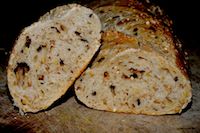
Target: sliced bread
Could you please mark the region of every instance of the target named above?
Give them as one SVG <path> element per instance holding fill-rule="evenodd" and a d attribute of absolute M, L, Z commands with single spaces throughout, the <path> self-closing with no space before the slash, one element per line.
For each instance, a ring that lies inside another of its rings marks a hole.
<path fill-rule="evenodd" d="M 187 105 L 191 101 L 192 93 L 191 85 L 184 65 L 176 45 L 177 40 L 173 36 L 170 29 L 162 24 L 159 20 L 144 12 L 124 6 L 103 6 L 95 9 L 95 11 L 100 18 L 102 25 L 103 34 L 102 37 L 102 46 L 98 55 L 94 62 L 92 63 L 91 68 L 88 68 L 75 83 L 75 91 L 77 98 L 87 106 L 95 109 L 116 112 L 132 113 L 137 114 L 158 115 L 180 113 Z"/>
<path fill-rule="evenodd" d="M 74 4 L 70 4 L 56 8 L 46 14 L 37 22 L 24 29 L 17 39 L 9 59 L 7 73 L 8 85 L 11 96 L 13 97 L 14 103 L 22 112 L 37 112 L 47 108 L 64 94 L 73 83 L 78 76 L 82 73 L 100 46 L 100 42 L 101 34 L 100 36 L 101 24 L 99 19 L 92 10 L 82 6 Z"/>

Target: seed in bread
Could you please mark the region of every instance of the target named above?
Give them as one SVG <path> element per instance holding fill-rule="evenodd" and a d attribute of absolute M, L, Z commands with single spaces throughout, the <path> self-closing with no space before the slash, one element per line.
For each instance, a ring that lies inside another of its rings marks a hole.
<path fill-rule="evenodd" d="M 95 109 L 115 112 L 119 112 L 139 114 L 155 115 L 172 114 L 181 112 L 191 100 L 191 86 L 188 77 L 183 74 L 181 70 L 177 65 L 170 62 L 158 52 L 149 46 L 141 47 L 138 44 L 138 39 L 114 30 L 106 30 L 102 36 L 102 41 L 103 43 L 99 54 L 93 63 L 91 67 L 87 69 L 75 83 L 75 91 L 77 98 L 87 106 Z"/>
<path fill-rule="evenodd" d="M 99 19 L 92 10 L 82 6 L 74 4 L 54 8 L 53 10 L 41 17 L 39 21 L 24 29 L 18 38 L 10 56 L 7 73 L 9 90 L 16 106 L 23 112 L 37 112 L 47 108 L 55 101 L 65 94 L 65 93 L 75 80 L 84 70 L 100 46 L 100 36 L 101 24 Z"/>

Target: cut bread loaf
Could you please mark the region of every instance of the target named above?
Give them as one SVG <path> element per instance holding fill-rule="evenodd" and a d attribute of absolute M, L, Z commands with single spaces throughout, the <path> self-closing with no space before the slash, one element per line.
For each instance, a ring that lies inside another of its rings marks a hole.
<path fill-rule="evenodd" d="M 92 63 L 91 68 L 88 68 L 75 83 L 75 91 L 77 98 L 87 106 L 95 109 L 116 112 L 132 113 L 137 114 L 158 115 L 180 113 L 187 105 L 191 100 L 191 85 L 181 59 L 179 57 L 179 53 L 176 47 L 176 43 L 170 31 L 167 27 L 163 26 L 161 22 L 147 14 L 138 10 L 127 7 L 115 6 L 104 6 L 96 9 L 95 11 L 99 16 L 103 26 L 102 45 L 100 52 L 94 62 Z"/>
<path fill-rule="evenodd" d="M 61 97 L 65 93 L 75 80 L 84 70 L 100 46 L 100 42 L 101 34 L 100 36 L 101 24 L 99 19 L 92 10 L 82 6 L 73 4 L 58 7 L 41 17 L 39 21 L 24 29 L 18 38 L 10 56 L 7 72 L 8 85 L 11 96 L 13 97 L 14 103 L 22 112 L 37 112 L 47 108 L 55 101 Z"/>

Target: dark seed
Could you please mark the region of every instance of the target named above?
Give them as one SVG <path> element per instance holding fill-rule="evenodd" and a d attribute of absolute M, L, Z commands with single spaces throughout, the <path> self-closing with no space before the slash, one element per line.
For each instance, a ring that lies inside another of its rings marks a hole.
<path fill-rule="evenodd" d="M 75 31 L 75 34 L 78 36 L 80 36 L 81 33 L 77 31 Z"/>
<path fill-rule="evenodd" d="M 38 80 L 44 80 L 44 75 L 39 75 L 38 78 Z"/>
<path fill-rule="evenodd" d="M 61 33 L 60 32 L 57 27 L 53 27 L 52 25 L 51 29 L 55 29 L 57 33 Z"/>
<path fill-rule="evenodd" d="M 42 48 L 40 45 L 37 49 L 38 52 L 40 52 Z"/>
<path fill-rule="evenodd" d="M 68 47 L 68 51 L 71 51 L 70 47 L 69 49 Z"/>
<path fill-rule="evenodd" d="M 82 38 L 81 41 L 88 43 L 88 40 Z"/>
<path fill-rule="evenodd" d="M 126 75 L 124 74 L 123 73 L 122 78 L 127 79 L 131 79 Z"/>
<path fill-rule="evenodd" d="M 91 18 L 93 14 L 90 14 L 89 17 Z"/>
<path fill-rule="evenodd" d="M 80 90 L 82 88 L 78 86 L 76 89 L 76 90 Z"/>
<path fill-rule="evenodd" d="M 110 87 L 111 91 L 114 96 L 116 95 L 115 90 L 115 86 L 114 85 L 110 85 Z"/>
<path fill-rule="evenodd" d="M 89 45 L 86 45 L 87 50 L 89 50 L 90 46 L 89 48 Z"/>
<path fill-rule="evenodd" d="M 63 66 L 64 64 L 64 62 L 61 58 L 60 60 L 60 65 Z"/>
<path fill-rule="evenodd" d="M 102 11 L 101 9 L 100 13 L 104 13 L 103 9 Z"/>
<path fill-rule="evenodd" d="M 25 46 L 29 48 L 31 43 L 31 40 L 29 36 L 26 36 L 26 39 Z"/>
<path fill-rule="evenodd" d="M 139 56 L 138 58 L 140 59 L 144 59 L 144 58 Z"/>
<path fill-rule="evenodd" d="M 136 36 L 139 34 L 137 32 L 133 34 Z"/>
<path fill-rule="evenodd" d="M 156 29 L 152 26 L 151 26 L 148 28 L 154 32 L 156 32 Z"/>
<path fill-rule="evenodd" d="M 140 99 L 137 99 L 137 105 L 139 106 L 141 104 Z"/>
<path fill-rule="evenodd" d="M 63 25 L 60 25 L 60 28 L 63 32 L 65 28 Z"/>
<path fill-rule="evenodd" d="M 108 72 L 104 72 L 104 77 L 106 77 L 104 78 L 109 77 L 109 73 Z"/>
<path fill-rule="evenodd" d="M 138 28 L 134 28 L 133 30 L 134 32 L 138 31 Z"/>
<path fill-rule="evenodd" d="M 95 96 L 96 95 L 96 91 L 92 92 L 92 95 Z"/>
<path fill-rule="evenodd" d="M 41 45 L 43 46 L 39 46 L 37 49 L 38 53 L 39 52 L 43 49 L 42 48 L 46 47 L 46 45 Z"/>
<path fill-rule="evenodd" d="M 96 62 L 102 62 L 105 58 L 106 57 L 102 57 Z"/>
<path fill-rule="evenodd" d="M 114 16 L 113 19 L 119 18 L 121 16 Z"/>
<path fill-rule="evenodd" d="M 25 104 L 23 99 L 21 99 L 21 103 L 24 105 L 27 105 Z"/>
<path fill-rule="evenodd" d="M 174 81 L 178 81 L 178 77 L 176 76 L 174 79 Z"/>

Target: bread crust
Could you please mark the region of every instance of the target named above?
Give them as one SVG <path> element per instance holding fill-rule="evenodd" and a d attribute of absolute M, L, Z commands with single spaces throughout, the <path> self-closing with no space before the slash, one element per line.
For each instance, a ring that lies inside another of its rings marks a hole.
<path fill-rule="evenodd" d="M 191 91 L 192 89 L 184 62 L 184 57 L 182 56 L 180 44 L 174 35 L 172 29 L 172 22 L 162 11 L 159 15 L 153 12 L 142 3 L 137 1 L 121 1 L 111 2 L 100 1 L 99 4 L 91 5 L 99 17 L 102 23 L 102 46 L 99 54 L 92 64 L 75 83 L 75 91 L 79 100 L 89 107 L 95 109 L 116 112 L 132 113 L 137 114 L 158 115 L 180 113 L 187 105 L 191 100 L 192 95 Z M 133 63 L 137 69 L 130 69 L 129 73 L 134 71 L 134 74 L 130 75 L 127 74 L 128 65 L 127 60 Z M 146 77 L 148 69 L 142 69 L 150 65 L 151 70 L 150 75 L 154 74 L 161 78 L 155 79 L 152 75 L 150 79 Z M 139 59 L 148 61 L 145 63 L 141 64 Z M 158 65 L 152 65 L 147 62 L 151 62 Z M 160 87 L 164 85 L 163 89 L 155 89 Z M 122 79 L 117 78 L 119 74 Z M 156 83 L 156 87 L 151 85 Z M 162 80 L 168 77 L 168 80 Z M 151 91 L 154 88 L 155 92 Z M 123 67 L 122 64 L 126 64 Z M 160 96 L 160 98 L 155 98 Z"/>

